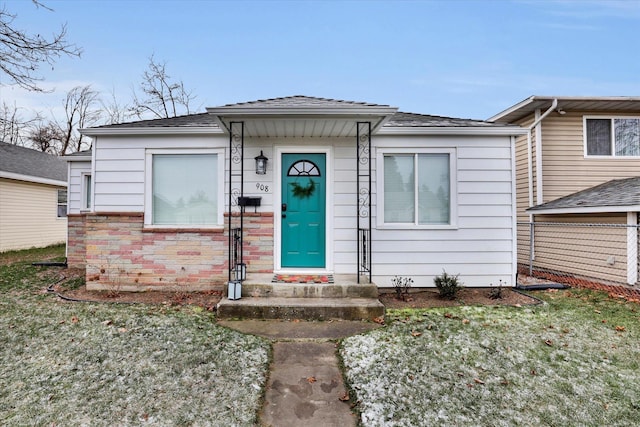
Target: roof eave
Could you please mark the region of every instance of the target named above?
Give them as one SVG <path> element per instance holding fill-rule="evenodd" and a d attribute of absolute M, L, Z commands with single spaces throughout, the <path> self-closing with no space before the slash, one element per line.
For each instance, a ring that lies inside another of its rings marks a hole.
<path fill-rule="evenodd" d="M 177 127 L 139 127 L 97 128 L 92 128 L 80 129 L 79 131 L 82 135 L 89 136 L 96 136 L 111 135 L 115 136 L 128 135 L 174 135 L 197 134 L 221 134 L 224 132 L 218 127 L 209 126 L 205 127 Z"/>
<path fill-rule="evenodd" d="M 283 107 L 244 107 L 240 106 L 236 107 L 230 106 L 228 107 L 214 107 L 206 109 L 208 113 L 218 116 L 227 117 L 240 116 L 253 118 L 263 116 L 304 116 L 317 117 L 339 115 L 367 116 L 376 115 L 391 115 L 398 111 L 396 107 L 379 106 L 337 107 L 297 107 L 293 106 Z"/>
<path fill-rule="evenodd" d="M 533 214 L 577 214 L 600 213 L 613 213 L 636 212 L 640 212 L 640 205 L 625 205 L 623 206 L 598 206 L 578 207 L 556 208 L 540 208 L 534 207 L 526 209 L 526 212 Z"/>
<path fill-rule="evenodd" d="M 526 129 L 514 126 L 486 127 L 437 127 L 415 126 L 411 127 L 395 126 L 386 126 L 378 131 L 378 135 L 471 135 L 494 136 L 512 136 L 523 135 L 527 133 Z"/>
<path fill-rule="evenodd" d="M 0 178 L 22 181 L 55 186 L 63 187 L 67 187 L 67 182 L 48 178 L 40 177 L 9 172 L 4 171 L 0 171 Z"/>

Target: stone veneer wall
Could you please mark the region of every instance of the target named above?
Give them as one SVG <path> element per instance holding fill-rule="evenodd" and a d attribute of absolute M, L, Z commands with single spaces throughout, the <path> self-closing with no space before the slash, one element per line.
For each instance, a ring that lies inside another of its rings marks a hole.
<path fill-rule="evenodd" d="M 69 268 L 77 268 L 84 269 L 86 265 L 86 249 L 85 240 L 86 214 L 69 214 L 67 217 L 67 225 L 68 229 L 67 233 L 67 263 Z"/>
<path fill-rule="evenodd" d="M 192 291 L 218 289 L 225 285 L 228 278 L 228 230 L 192 229 L 143 229 L 143 213 L 94 213 L 86 216 L 86 281 L 88 290 L 144 291 L 149 290 L 179 290 Z M 273 213 L 244 213 L 244 259 L 248 272 L 271 272 L 273 268 Z"/>

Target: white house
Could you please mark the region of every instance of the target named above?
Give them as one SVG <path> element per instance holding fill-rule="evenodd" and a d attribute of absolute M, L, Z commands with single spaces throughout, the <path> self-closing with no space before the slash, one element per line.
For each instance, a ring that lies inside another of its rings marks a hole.
<path fill-rule="evenodd" d="M 390 287 L 393 276 L 413 277 L 415 287 L 433 286 L 433 278 L 444 271 L 459 275 L 465 286 L 483 287 L 499 281 L 515 286 L 516 258 L 514 138 L 526 132 L 521 127 L 487 122 L 398 112 L 397 108 L 386 105 L 297 96 L 211 107 L 205 113 L 158 120 L 149 120 L 84 129 L 82 133 L 93 138 L 93 152 L 70 157 L 69 206 L 69 264 L 86 269 L 88 289 L 104 289 L 109 286 L 132 290 L 179 287 L 192 290 L 216 288 L 233 277 L 238 265 L 246 266 L 247 275 L 308 273 L 317 275 L 352 276 L 359 283 L 374 283 L 380 287 Z"/>
<path fill-rule="evenodd" d="M 6 143 L 0 141 L 0 252 L 46 246 L 65 242 L 67 230 L 66 212 L 67 208 L 67 169 L 65 161 L 54 155 Z"/>

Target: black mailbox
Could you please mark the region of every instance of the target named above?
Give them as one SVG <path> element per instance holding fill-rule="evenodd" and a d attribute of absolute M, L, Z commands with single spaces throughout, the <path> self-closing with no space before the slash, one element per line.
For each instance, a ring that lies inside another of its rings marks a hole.
<path fill-rule="evenodd" d="M 261 197 L 239 197 L 238 200 L 238 205 L 242 207 L 248 207 L 246 206 L 256 207 L 261 206 Z"/>

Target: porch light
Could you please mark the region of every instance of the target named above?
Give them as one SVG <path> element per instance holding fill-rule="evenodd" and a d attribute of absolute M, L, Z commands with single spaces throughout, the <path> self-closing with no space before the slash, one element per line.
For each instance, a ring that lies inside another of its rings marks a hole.
<path fill-rule="evenodd" d="M 262 175 L 266 174 L 268 158 L 264 156 L 262 151 L 261 149 L 260 155 L 255 157 L 256 165 L 256 174 L 261 175 Z"/>

